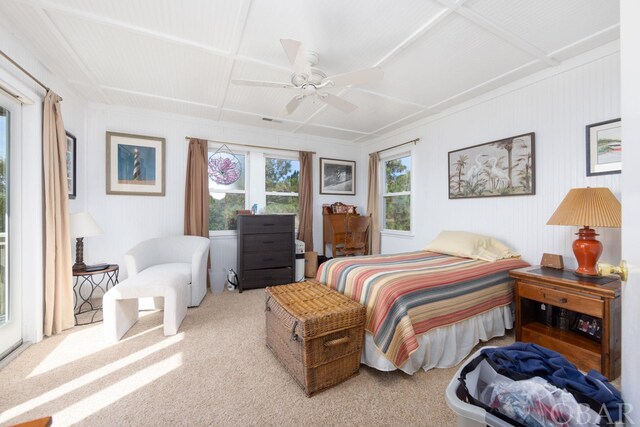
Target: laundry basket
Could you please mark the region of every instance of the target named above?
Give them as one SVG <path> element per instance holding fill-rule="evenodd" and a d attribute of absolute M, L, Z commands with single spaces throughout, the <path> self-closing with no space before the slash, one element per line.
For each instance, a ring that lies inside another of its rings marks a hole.
<path fill-rule="evenodd" d="M 599 403 L 595 397 L 590 397 L 577 386 L 557 386 L 546 377 L 531 375 L 531 365 L 521 365 L 514 369 L 504 368 L 494 361 L 490 355 L 482 354 L 484 350 L 491 349 L 488 353 L 499 354 L 510 362 L 518 360 L 526 360 L 530 364 L 533 355 L 550 355 L 552 360 L 567 363 L 566 372 L 572 367 L 561 355 L 533 344 L 516 343 L 510 346 L 498 348 L 492 347 L 484 347 L 476 352 L 466 360 L 458 370 L 446 389 L 446 400 L 448 405 L 458 416 L 458 426 L 500 426 L 557 425 L 588 425 L 592 426 L 613 425 L 613 421 L 608 417 L 604 418 L 601 412 L 603 405 L 611 406 L 617 403 L 615 389 L 607 385 L 607 380 L 603 377 L 579 384 L 578 378 L 586 377 L 576 369 L 573 377 L 576 385 L 599 385 L 594 391 L 601 394 L 606 389 L 608 398 Z M 536 372 L 542 372 L 540 366 L 534 364 Z M 556 377 L 559 370 L 554 370 Z M 593 372 L 585 376 L 593 376 Z"/>
<path fill-rule="evenodd" d="M 453 377 L 447 387 L 445 397 L 448 405 L 457 415 L 457 425 L 460 427 L 482 427 L 486 426 L 497 427 L 510 427 L 512 425 L 477 406 L 471 404 L 464 401 L 464 390 L 459 379 L 462 371 L 468 362 L 479 356 L 483 348 L 493 348 L 491 347 L 483 347 L 466 359 Z"/>

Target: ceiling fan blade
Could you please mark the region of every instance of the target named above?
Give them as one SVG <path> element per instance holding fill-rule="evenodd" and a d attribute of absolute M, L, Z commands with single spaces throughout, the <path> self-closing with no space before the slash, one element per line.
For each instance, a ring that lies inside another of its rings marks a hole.
<path fill-rule="evenodd" d="M 318 94 L 319 99 L 327 104 L 340 110 L 346 113 L 349 113 L 353 111 L 358 108 L 358 106 L 339 97 L 328 93 Z"/>
<path fill-rule="evenodd" d="M 287 104 L 284 109 L 283 114 L 285 115 L 289 115 L 293 113 L 298 107 L 301 103 L 304 98 L 304 96 L 300 96 L 300 95 L 291 99 Z"/>
<path fill-rule="evenodd" d="M 261 87 L 266 87 L 288 89 L 296 89 L 296 86 L 289 83 L 284 83 L 264 81 L 251 80 L 235 79 L 231 79 L 232 83 L 239 85 Z"/>
<path fill-rule="evenodd" d="M 327 87 L 337 87 L 360 84 L 368 83 L 383 79 L 384 73 L 380 67 L 374 67 L 372 68 L 364 69 L 328 77 L 322 80 L 322 85 L 326 85 Z M 328 83 L 333 81 L 333 86 Z"/>
<path fill-rule="evenodd" d="M 303 44 L 297 40 L 289 39 L 280 39 L 281 43 L 290 62 L 294 67 L 296 74 L 302 74 L 308 77 L 311 76 L 311 71 L 309 62 L 305 54 L 305 50 Z"/>

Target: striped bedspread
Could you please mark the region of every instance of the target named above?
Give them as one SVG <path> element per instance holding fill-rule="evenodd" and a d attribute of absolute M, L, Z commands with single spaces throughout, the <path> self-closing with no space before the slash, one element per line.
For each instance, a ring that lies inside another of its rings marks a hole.
<path fill-rule="evenodd" d="M 419 251 L 400 254 L 336 258 L 321 264 L 317 274 L 317 280 L 361 303 L 367 307 L 367 317 L 365 329 L 372 334 L 374 343 L 396 367 L 401 367 L 418 347 L 417 336 L 439 327 L 452 324 L 511 303 L 513 299 L 513 280 L 508 277 L 509 270 L 529 266 L 524 261 L 517 259 L 500 260 L 492 263 L 480 260 L 456 257 L 433 252 Z"/>

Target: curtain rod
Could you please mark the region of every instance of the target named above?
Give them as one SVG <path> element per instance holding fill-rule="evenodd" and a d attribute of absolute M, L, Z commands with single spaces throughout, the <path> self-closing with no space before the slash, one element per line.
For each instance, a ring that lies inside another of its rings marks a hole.
<path fill-rule="evenodd" d="M 305 150 L 297 150 L 293 149 L 281 148 L 266 146 L 246 144 L 226 142 L 219 141 L 206 139 L 207 142 L 211 142 L 239 146 L 268 149 L 284 151 L 299 152 Z M 186 135 L 185 140 L 189 140 L 195 137 L 191 137 L 187 136 Z M 314 152 L 313 150 L 312 154 L 316 154 L 315 150 Z"/>
<path fill-rule="evenodd" d="M 48 92 L 50 89 L 38 79 L 21 66 L 4 52 L 5 51 L 0 50 L 0 55 L 7 59 L 7 60 L 25 74 Z"/>
<path fill-rule="evenodd" d="M 391 147 L 386 148 L 378 151 L 375 153 L 379 154 L 383 152 L 409 144 L 413 143 L 414 145 L 421 140 L 419 139 L 421 138 L 418 138 L 411 140 L 404 143 L 398 144 Z"/>

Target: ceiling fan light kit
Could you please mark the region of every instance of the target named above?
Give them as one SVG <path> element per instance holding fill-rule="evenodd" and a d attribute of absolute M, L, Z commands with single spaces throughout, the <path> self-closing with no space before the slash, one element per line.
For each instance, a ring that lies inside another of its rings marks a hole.
<path fill-rule="evenodd" d="M 301 42 L 291 39 L 280 39 L 281 43 L 289 61 L 295 70 L 291 76 L 291 83 L 284 83 L 254 80 L 232 79 L 234 84 L 247 86 L 277 88 L 291 90 L 296 90 L 300 92 L 292 98 L 284 107 L 282 114 L 287 115 L 292 114 L 299 106 L 305 98 L 313 97 L 332 107 L 347 113 L 353 112 L 358 106 L 336 95 L 326 92 L 320 92 L 319 90 L 369 83 L 383 79 L 384 74 L 380 66 L 327 77 L 323 71 L 315 67 L 319 59 L 318 53 L 305 50 Z"/>

